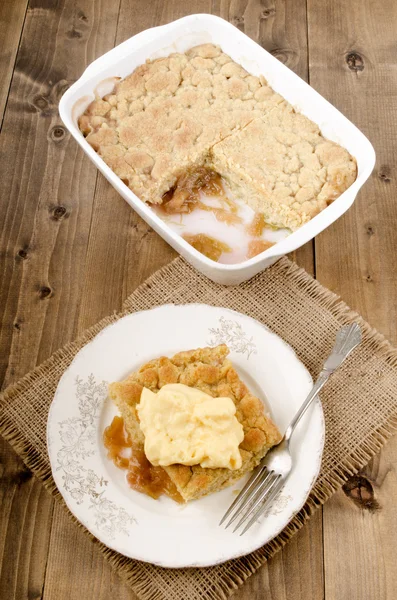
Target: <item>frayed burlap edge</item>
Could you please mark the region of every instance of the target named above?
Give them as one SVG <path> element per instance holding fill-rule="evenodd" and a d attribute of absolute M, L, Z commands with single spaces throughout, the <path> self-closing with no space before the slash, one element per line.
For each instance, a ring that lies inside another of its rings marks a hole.
<path fill-rule="evenodd" d="M 134 591 L 143 600 L 158 600 L 167 597 L 153 582 L 149 575 L 151 570 L 161 570 L 161 568 L 131 560 L 109 549 L 90 534 L 85 527 L 78 522 L 68 509 L 53 480 L 50 466 L 29 443 L 22 433 L 16 429 L 10 417 L 2 411 L 2 400 L 10 400 L 31 385 L 35 379 L 51 372 L 53 367 L 62 359 L 70 363 L 77 352 L 107 326 L 133 311 L 134 298 L 153 286 L 160 285 L 171 269 L 186 268 L 186 262 L 178 258 L 145 281 L 124 303 L 125 310 L 107 317 L 88 329 L 77 339 L 56 352 L 46 361 L 29 373 L 18 382 L 7 389 L 0 396 L 0 432 L 11 445 L 27 466 L 68 513 L 69 517 L 88 535 L 118 574 Z M 349 477 L 363 468 L 393 434 L 397 432 L 397 414 L 390 414 L 383 425 L 362 441 L 361 446 L 357 448 L 343 460 L 328 478 L 316 483 L 305 505 L 278 536 L 263 547 L 249 555 L 221 565 L 207 568 L 212 571 L 222 570 L 222 577 L 214 578 L 213 586 L 197 597 L 215 600 L 227 598 L 268 559 L 281 549 L 294 534 L 299 531 L 316 509 L 326 502 L 346 481 Z M 322 286 L 307 273 L 286 258 L 282 258 L 277 264 L 290 277 L 310 295 L 315 298 L 343 324 L 355 321 L 359 323 L 363 332 L 363 336 L 371 345 L 374 351 L 391 365 L 397 366 L 397 352 L 383 336 L 371 327 L 355 312 L 350 309 L 339 297 Z M 248 286 L 248 282 L 241 286 Z"/>

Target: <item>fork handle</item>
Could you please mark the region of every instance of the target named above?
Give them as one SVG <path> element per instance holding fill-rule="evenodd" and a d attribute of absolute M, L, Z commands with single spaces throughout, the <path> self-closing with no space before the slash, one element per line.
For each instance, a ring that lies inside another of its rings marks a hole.
<path fill-rule="evenodd" d="M 347 357 L 361 341 L 361 330 L 357 323 L 353 323 L 340 329 L 337 334 L 335 344 L 331 353 L 326 361 L 320 374 L 307 397 L 288 427 L 283 438 L 288 442 L 295 428 L 302 417 L 334 371 L 338 368 Z"/>

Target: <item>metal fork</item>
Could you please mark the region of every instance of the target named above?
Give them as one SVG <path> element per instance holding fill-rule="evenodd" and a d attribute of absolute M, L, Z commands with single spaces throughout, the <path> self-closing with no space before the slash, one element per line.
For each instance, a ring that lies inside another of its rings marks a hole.
<path fill-rule="evenodd" d="M 353 323 L 340 329 L 337 334 L 335 344 L 331 353 L 326 361 L 318 378 L 308 396 L 287 428 L 285 433 L 279 444 L 271 449 L 262 460 L 246 484 L 225 514 L 218 525 L 222 525 L 230 516 L 226 528 L 238 519 L 234 532 L 246 523 L 240 535 L 244 534 L 270 506 L 283 487 L 292 468 L 292 459 L 289 448 L 290 439 L 298 423 L 331 375 L 342 363 L 353 350 L 361 341 L 361 330 L 357 323 Z"/>

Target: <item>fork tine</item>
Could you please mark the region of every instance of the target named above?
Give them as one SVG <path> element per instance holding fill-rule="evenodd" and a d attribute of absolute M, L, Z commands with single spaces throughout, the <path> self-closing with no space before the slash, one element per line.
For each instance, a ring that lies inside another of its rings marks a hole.
<path fill-rule="evenodd" d="M 267 470 L 266 467 L 262 467 L 259 465 L 255 470 L 243 488 L 228 509 L 224 515 L 219 523 L 220 526 L 238 505 L 243 501 L 249 491 L 254 485 L 262 475 L 263 470 Z"/>
<path fill-rule="evenodd" d="M 247 510 L 243 511 L 239 511 L 237 516 L 241 517 L 239 521 L 234 530 L 234 532 L 249 518 L 253 511 L 263 500 L 273 487 L 276 481 L 278 476 L 272 470 L 270 473 L 271 475 L 269 479 L 267 480 L 265 485 L 260 485 L 255 492 L 249 499 L 248 506 Z"/>
<path fill-rule="evenodd" d="M 268 497 L 264 502 L 257 510 L 246 525 L 240 534 L 241 537 L 245 532 L 249 530 L 250 528 L 259 518 L 266 510 L 273 501 L 280 491 L 284 484 L 284 480 L 280 478 L 278 482 L 271 492 Z"/>
<path fill-rule="evenodd" d="M 249 488 L 245 493 L 242 501 L 231 516 L 230 519 L 226 525 L 226 529 L 240 516 L 254 496 L 256 495 L 259 489 L 262 489 L 263 485 L 265 485 L 270 475 L 268 470 L 265 466 L 259 476 L 255 480 Z"/>
<path fill-rule="evenodd" d="M 261 504 L 274 488 L 281 476 L 278 474 L 274 474 L 269 484 L 264 488 L 260 488 L 258 493 L 252 498 L 253 502 L 238 523 L 234 530 L 235 531 L 255 512 L 256 514 L 256 508 L 261 505 Z"/>
<path fill-rule="evenodd" d="M 245 485 L 231 505 L 226 512 L 219 524 L 221 525 L 229 516 L 233 517 L 233 513 L 240 511 L 242 507 L 246 505 L 246 500 L 260 484 L 264 481 L 265 477 L 268 472 L 267 468 L 259 465 L 255 470 Z M 226 527 L 231 523 L 229 522 Z"/>

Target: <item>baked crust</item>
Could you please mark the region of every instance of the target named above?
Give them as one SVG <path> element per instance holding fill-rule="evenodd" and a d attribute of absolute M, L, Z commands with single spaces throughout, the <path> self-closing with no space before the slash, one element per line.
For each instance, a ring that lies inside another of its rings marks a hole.
<path fill-rule="evenodd" d="M 112 95 L 94 100 L 79 120 L 79 126 L 87 140 L 113 170 L 144 202 L 161 203 L 163 194 L 173 186 L 176 180 L 187 168 L 203 165 L 212 145 L 230 135 L 233 130 L 240 129 L 255 117 L 284 100 L 267 85 L 265 79 L 252 76 L 217 47 L 211 44 L 205 44 L 191 49 L 184 54 L 175 53 L 165 58 L 156 59 L 138 67 L 132 74 L 117 84 Z"/>
<path fill-rule="evenodd" d="M 281 440 L 281 434 L 266 412 L 265 406 L 261 400 L 250 393 L 227 358 L 229 351 L 226 345 L 220 345 L 214 348 L 202 348 L 178 353 L 173 358 L 161 357 L 146 364 L 123 381 L 110 384 L 108 393 L 120 410 L 124 420 L 126 428 L 134 443 L 143 447 L 144 437 L 140 429 L 136 406 L 139 402 L 142 390 L 144 386 L 156 393 L 166 383 L 182 383 L 199 389 L 214 397 L 225 396 L 230 397 L 236 405 L 236 416 L 244 429 L 244 439 L 239 448 L 242 459 L 242 467 L 235 471 L 221 468 L 211 469 L 194 466 L 174 465 L 163 467 L 185 501 L 195 499 L 230 485 L 255 467 L 270 448 Z"/>
<path fill-rule="evenodd" d="M 150 204 L 161 204 L 165 193 L 169 191 L 184 172 L 204 165 L 218 169 L 235 193 L 264 214 L 269 223 L 294 230 L 318 213 L 343 192 L 356 178 L 356 162 L 346 150 L 324 138 L 315 124 L 293 110 L 292 106 L 269 86 L 264 78 L 251 75 L 215 45 L 206 44 L 190 48 L 185 54 L 177 54 L 147 62 L 115 86 L 113 93 L 93 101 L 79 120 L 79 128 L 92 146 L 109 166 L 140 199 Z"/>
<path fill-rule="evenodd" d="M 261 118 L 257 118 L 240 131 L 235 133 L 213 147 L 211 153 L 212 167 L 225 179 L 235 196 L 240 197 L 256 211 L 264 214 L 266 222 L 279 228 L 286 227 L 294 231 L 308 221 L 326 207 L 356 180 L 356 162 L 343 147 L 323 138 L 317 125 L 303 115 L 295 112 L 290 105 L 283 105 L 276 108 Z"/>

